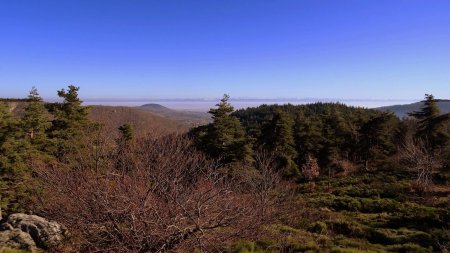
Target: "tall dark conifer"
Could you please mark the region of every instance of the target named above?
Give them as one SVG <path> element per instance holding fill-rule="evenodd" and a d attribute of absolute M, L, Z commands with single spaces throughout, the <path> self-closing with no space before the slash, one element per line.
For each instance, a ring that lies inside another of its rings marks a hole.
<path fill-rule="evenodd" d="M 69 85 L 67 91 L 64 89 L 58 91 L 58 96 L 63 99 L 63 103 L 56 103 L 51 106 L 51 111 L 55 117 L 51 131 L 51 135 L 53 143 L 53 153 L 57 158 L 61 158 L 65 155 L 76 151 L 82 144 L 80 141 L 83 132 L 89 124 L 88 115 L 88 107 L 82 106 L 82 102 L 78 96 L 79 87 Z"/>
<path fill-rule="evenodd" d="M 44 151 L 48 144 L 48 139 L 46 131 L 52 126 L 50 121 L 48 112 L 45 107 L 44 103 L 42 99 L 39 95 L 37 89 L 33 87 L 28 97 L 28 104 L 25 110 L 23 117 L 21 119 L 20 124 L 24 135 L 24 139 L 28 141 L 32 148 L 37 151 Z"/>
<path fill-rule="evenodd" d="M 228 102 L 229 96 L 225 94 L 221 100 L 216 106 L 218 108 L 212 108 L 209 112 L 212 116 L 213 122 L 207 127 L 206 134 L 202 137 L 204 141 L 204 145 L 203 146 L 206 152 L 210 154 L 214 157 L 221 157 L 225 163 L 240 162 L 246 163 L 251 162 L 251 149 L 247 141 L 244 130 L 239 121 L 236 117 L 230 115 L 234 109 L 232 105 Z"/>
<path fill-rule="evenodd" d="M 20 125 L 17 119 L 12 116 L 6 105 L 0 102 L 0 193 L 2 201 L 2 205 L 6 212 L 13 212 L 22 211 L 20 203 L 24 199 L 26 188 L 26 179 L 29 174 L 29 167 L 27 164 L 27 160 L 29 156 L 29 148 L 21 133 Z"/>
<path fill-rule="evenodd" d="M 393 141 L 395 136 L 395 130 L 398 126 L 398 121 L 394 115 L 389 113 L 384 114 L 371 119 L 363 125 L 361 129 L 360 128 L 361 139 L 359 143 L 360 151 L 362 157 L 365 163 L 365 169 L 368 170 L 370 161 L 386 158 L 389 155 L 393 154 L 395 151 L 395 145 Z"/>
<path fill-rule="evenodd" d="M 445 129 L 445 123 L 449 121 L 450 117 L 450 114 L 441 115 L 441 113 L 436 100 L 432 94 L 426 94 L 424 104 L 420 111 L 415 111 L 407 114 L 418 120 L 419 125 L 417 130 L 416 137 L 420 138 L 430 145 L 430 148 L 434 149 L 437 148 L 445 148 L 449 145 L 450 139 L 450 135 Z"/>
<path fill-rule="evenodd" d="M 278 162 L 281 168 L 284 169 L 287 175 L 292 176 L 299 175 L 299 170 L 297 165 L 295 162 L 298 154 L 295 148 L 295 142 L 293 132 L 294 121 L 288 113 L 281 110 L 276 110 L 274 113 L 273 118 L 265 127 L 263 131 L 266 140 L 266 144 L 269 149 L 276 155 Z"/>

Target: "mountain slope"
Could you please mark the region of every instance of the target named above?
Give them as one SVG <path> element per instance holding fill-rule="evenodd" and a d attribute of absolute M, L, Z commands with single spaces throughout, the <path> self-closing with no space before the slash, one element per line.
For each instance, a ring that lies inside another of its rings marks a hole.
<path fill-rule="evenodd" d="M 387 106 L 375 108 L 378 110 L 388 112 L 392 112 L 397 116 L 401 118 L 407 116 L 407 113 L 420 110 L 424 105 L 423 101 L 419 102 L 413 103 L 410 104 L 398 105 Z M 440 99 L 436 101 L 438 101 L 438 105 L 441 111 L 441 113 L 445 114 L 446 113 L 450 113 L 450 100 L 446 100 Z"/>
<path fill-rule="evenodd" d="M 145 111 L 151 112 L 163 117 L 174 120 L 190 126 L 193 126 L 205 124 L 211 121 L 211 118 L 209 114 L 204 112 L 186 111 L 178 110 L 174 110 L 163 106 L 159 104 L 146 104 L 135 108 L 140 110 Z"/>
<path fill-rule="evenodd" d="M 116 133 L 119 126 L 128 123 L 132 124 L 137 134 L 144 134 L 150 132 L 159 132 L 164 133 L 179 132 L 183 132 L 188 129 L 187 125 L 181 123 L 170 119 L 165 118 L 150 112 L 136 109 L 131 107 L 117 106 L 91 106 L 89 117 L 92 120 L 104 124 L 106 130 L 112 133 Z"/>
<path fill-rule="evenodd" d="M 173 120 L 169 118 L 158 115 L 149 111 L 140 110 L 132 107 L 114 106 L 109 106 L 93 105 L 95 106 L 90 106 L 89 117 L 92 121 L 98 122 L 104 125 L 105 130 L 114 137 L 118 135 L 118 127 L 126 123 L 129 123 L 133 125 L 136 134 L 144 134 L 150 132 L 166 133 L 179 132 L 184 132 L 188 130 L 189 125 L 182 122 Z M 20 117 L 23 113 L 27 105 L 27 100 L 22 100 L 20 101 L 4 101 L 8 107 L 9 111 L 14 115 Z"/>

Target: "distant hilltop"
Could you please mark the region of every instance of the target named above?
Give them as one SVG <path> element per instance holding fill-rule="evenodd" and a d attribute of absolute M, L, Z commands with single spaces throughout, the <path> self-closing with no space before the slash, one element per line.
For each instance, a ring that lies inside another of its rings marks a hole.
<path fill-rule="evenodd" d="M 211 119 L 211 117 L 208 113 L 204 112 L 190 111 L 180 110 L 176 110 L 168 108 L 159 104 L 151 103 L 153 104 L 145 104 L 141 106 L 135 108 L 137 109 L 151 112 L 163 117 L 178 121 L 188 125 L 192 126 L 209 123 Z"/>
<path fill-rule="evenodd" d="M 415 103 L 400 105 L 385 106 L 376 108 L 376 109 L 387 112 L 391 112 L 393 113 L 400 118 L 407 117 L 409 112 L 417 111 L 421 109 L 424 105 L 424 101 L 420 101 Z M 438 105 L 440 109 L 442 114 L 449 113 L 450 113 L 450 99 L 436 99 Z"/>

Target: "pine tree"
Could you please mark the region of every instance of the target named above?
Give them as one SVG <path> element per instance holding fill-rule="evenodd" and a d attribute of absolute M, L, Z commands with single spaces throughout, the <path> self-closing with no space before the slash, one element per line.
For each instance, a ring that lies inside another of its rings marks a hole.
<path fill-rule="evenodd" d="M 3 142 L 8 134 L 8 127 L 10 126 L 11 122 L 11 116 L 4 103 L 0 101 L 0 142 Z"/>
<path fill-rule="evenodd" d="M 7 111 L 6 107 L 3 102 L 0 101 L 0 209 L 5 209 L 6 205 L 7 207 L 8 197 L 6 195 L 8 191 L 8 186 L 7 182 L 8 178 L 7 171 L 7 160 L 3 152 L 5 152 L 3 145 L 8 137 L 8 133 L 10 130 L 11 116 Z"/>
<path fill-rule="evenodd" d="M 82 106 L 82 102 L 78 97 L 79 88 L 72 85 L 69 85 L 67 91 L 64 89 L 58 91 L 58 96 L 62 98 L 64 102 L 54 104 L 50 106 L 50 110 L 54 115 L 55 119 L 52 123 L 52 127 L 50 131 L 53 143 L 53 153 L 57 158 L 61 158 L 65 155 L 74 152 L 82 146 L 80 138 L 83 134 L 83 132 L 89 124 L 88 115 L 88 107 Z"/>
<path fill-rule="evenodd" d="M 418 120 L 419 125 L 417 131 L 416 136 L 424 141 L 429 144 L 432 149 L 440 148 L 444 148 L 449 145 L 450 137 L 449 133 L 445 131 L 444 127 L 446 122 L 448 122 L 450 118 L 450 114 L 446 114 L 442 115 L 435 99 L 433 95 L 429 94 L 426 94 L 424 104 L 420 111 L 415 111 L 407 114 Z"/>
<path fill-rule="evenodd" d="M 320 118 L 316 117 L 306 117 L 301 110 L 297 115 L 295 119 L 294 134 L 296 146 L 296 150 L 298 151 L 299 163 L 307 162 L 305 161 L 302 159 L 305 158 L 310 154 L 318 156 L 323 147 L 323 142 L 324 140 Z"/>
<path fill-rule="evenodd" d="M 265 142 L 269 150 L 271 150 L 276 155 L 280 168 L 284 169 L 286 175 L 290 176 L 294 176 L 299 175 L 298 165 L 294 162 L 298 155 L 295 146 L 295 142 L 293 134 L 293 128 L 294 122 L 288 113 L 281 110 L 276 110 L 274 113 L 273 119 L 265 126 L 263 131 L 265 138 Z"/>
<path fill-rule="evenodd" d="M 369 162 L 377 159 L 381 159 L 385 158 L 395 152 L 395 146 L 393 141 L 395 132 L 395 130 L 398 126 L 398 122 L 393 114 L 389 113 L 385 113 L 380 116 L 375 117 L 371 119 L 362 126 L 360 130 L 361 138 L 359 144 L 360 152 L 365 162 L 365 169 L 368 170 L 369 168 Z"/>
<path fill-rule="evenodd" d="M 21 119 L 21 128 L 24 134 L 23 138 L 27 140 L 33 148 L 38 151 L 44 151 L 48 144 L 48 139 L 46 131 L 51 127 L 51 123 L 49 117 L 48 112 L 45 107 L 44 103 L 42 99 L 39 95 L 36 88 L 33 87 L 28 97 L 28 104 L 26 108 L 23 116 Z"/>
<path fill-rule="evenodd" d="M 118 130 L 120 131 L 122 139 L 126 141 L 132 140 L 133 139 L 134 131 L 133 126 L 131 124 L 127 123 L 119 127 Z"/>
<path fill-rule="evenodd" d="M 229 96 L 225 94 L 221 100 L 216 106 L 218 108 L 212 108 L 209 112 L 212 116 L 213 122 L 209 125 L 203 138 L 204 142 L 203 147 L 205 151 L 214 157 L 222 159 L 224 163 L 241 162 L 247 163 L 251 161 L 251 149 L 247 141 L 244 130 L 239 121 L 236 117 L 230 115 L 234 109 L 228 101 L 229 100 Z"/>
<path fill-rule="evenodd" d="M 7 106 L 0 102 L 0 192 L 2 196 L 3 206 L 7 212 L 16 211 L 22 211 L 20 203 L 26 198 L 26 179 L 30 174 L 29 166 L 27 165 L 28 153 L 29 149 L 21 134 L 20 124 L 11 114 L 7 108 Z"/>

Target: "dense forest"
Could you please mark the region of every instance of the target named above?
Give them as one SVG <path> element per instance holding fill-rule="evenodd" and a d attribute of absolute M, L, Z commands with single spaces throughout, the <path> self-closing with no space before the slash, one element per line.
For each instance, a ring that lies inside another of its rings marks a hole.
<path fill-rule="evenodd" d="M 0 216 L 3 220 L 15 213 L 35 214 L 62 224 L 70 233 L 56 244 L 38 246 L 42 252 L 334 252 L 448 252 L 450 247 L 450 115 L 441 113 L 434 95 L 426 95 L 422 108 L 401 119 L 391 113 L 336 103 L 317 103 L 302 105 L 265 105 L 235 111 L 226 94 L 210 112 L 211 123 L 180 131 L 151 130 L 131 119 L 121 122 L 114 117 L 116 109 L 101 110 L 84 106 L 78 95 L 79 87 L 70 86 L 57 92 L 62 102 L 45 103 L 34 87 L 26 99 L 0 100 Z M 25 103 L 21 112 L 11 111 L 11 103 Z M 104 117 L 103 123 L 92 119 L 89 115 L 96 110 L 97 118 Z"/>

